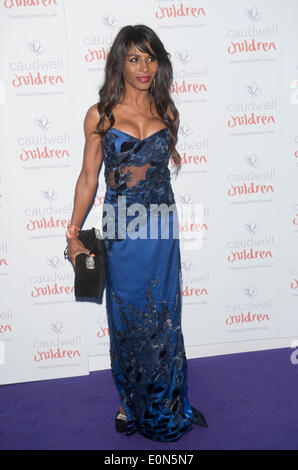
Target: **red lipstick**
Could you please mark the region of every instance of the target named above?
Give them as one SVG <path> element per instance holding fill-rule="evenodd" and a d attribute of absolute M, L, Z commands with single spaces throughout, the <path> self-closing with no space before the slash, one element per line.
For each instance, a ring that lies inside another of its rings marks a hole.
<path fill-rule="evenodd" d="M 147 82 L 150 81 L 150 76 L 143 76 L 141 77 L 136 77 L 137 79 L 143 82 Z"/>

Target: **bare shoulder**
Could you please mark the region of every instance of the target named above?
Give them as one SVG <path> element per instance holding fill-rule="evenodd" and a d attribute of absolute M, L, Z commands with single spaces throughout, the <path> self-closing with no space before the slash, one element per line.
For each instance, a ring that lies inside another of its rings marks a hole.
<path fill-rule="evenodd" d="M 178 126 L 179 118 L 179 112 L 177 108 L 176 107 L 177 112 L 176 119 L 174 119 L 174 114 L 169 105 L 167 111 L 167 112 L 171 119 L 172 120 L 174 120 L 174 124 L 176 128 Z"/>
<path fill-rule="evenodd" d="M 90 107 L 87 111 L 86 116 L 91 117 L 89 118 L 99 119 L 98 104 L 99 103 L 96 103 Z"/>
<path fill-rule="evenodd" d="M 99 139 L 101 138 L 99 134 L 94 134 L 94 131 L 96 131 L 97 125 L 99 122 L 100 117 L 99 112 L 97 106 L 98 103 L 94 103 L 87 111 L 86 114 L 84 121 L 84 128 L 86 136 L 95 136 Z M 109 124 L 106 118 L 105 120 L 104 129 L 106 129 L 109 125 Z"/>
<path fill-rule="evenodd" d="M 84 129 L 86 137 L 88 136 L 88 137 L 92 135 L 92 134 L 96 129 L 97 125 L 99 121 L 99 113 L 97 108 L 97 104 L 93 104 L 87 111 L 84 120 Z"/>

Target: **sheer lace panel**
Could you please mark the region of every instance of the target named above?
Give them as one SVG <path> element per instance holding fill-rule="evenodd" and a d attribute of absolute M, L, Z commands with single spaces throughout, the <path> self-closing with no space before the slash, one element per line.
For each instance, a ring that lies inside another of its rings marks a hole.
<path fill-rule="evenodd" d="M 108 185 L 114 189 L 120 185 L 125 184 L 129 188 L 134 186 L 141 180 L 146 180 L 146 175 L 147 169 L 151 166 L 150 162 L 141 166 L 134 166 L 132 165 L 124 167 L 123 168 L 119 167 L 115 170 L 111 170 L 108 174 L 108 178 L 107 179 Z"/>

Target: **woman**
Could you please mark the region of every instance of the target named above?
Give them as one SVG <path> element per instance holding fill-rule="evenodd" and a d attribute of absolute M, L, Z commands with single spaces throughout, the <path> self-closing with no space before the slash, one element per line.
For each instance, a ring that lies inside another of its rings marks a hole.
<path fill-rule="evenodd" d="M 68 254 L 74 266 L 76 253 L 83 252 L 89 253 L 77 238 L 78 231 L 95 194 L 99 169 L 103 159 L 105 166 L 106 190 L 103 211 L 103 227 L 108 267 L 108 278 L 106 288 L 106 304 L 110 338 L 111 368 L 122 406 L 116 415 L 116 429 L 129 435 L 136 431 L 154 440 L 165 441 L 175 441 L 192 428 L 194 423 L 207 427 L 204 415 L 189 404 L 187 397 L 187 368 L 181 324 L 181 275 L 179 237 L 175 202 L 170 180 L 169 159 L 171 154 L 178 170 L 181 158 L 175 148 L 178 124 L 178 112 L 169 94 L 172 77 L 172 67 L 164 46 L 152 29 L 143 25 L 123 27 L 116 36 L 107 59 L 104 84 L 99 92 L 99 102 L 88 110 L 84 124 L 86 139 L 83 164 L 76 186 L 73 215 L 68 230 Z"/>

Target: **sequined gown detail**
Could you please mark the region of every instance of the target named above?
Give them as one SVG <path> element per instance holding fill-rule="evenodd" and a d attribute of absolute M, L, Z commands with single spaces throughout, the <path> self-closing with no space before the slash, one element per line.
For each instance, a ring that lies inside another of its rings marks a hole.
<path fill-rule="evenodd" d="M 110 349 L 111 369 L 122 405 L 127 415 L 126 435 L 130 435 L 137 431 L 151 439 L 161 441 L 176 441 L 195 424 L 208 427 L 204 415 L 189 403 L 187 395 L 187 366 L 183 335 L 181 329 L 182 287 L 178 219 L 168 166 L 170 156 L 168 128 L 163 128 L 142 140 L 112 127 L 103 137 L 102 143 L 106 188 L 103 210 L 103 231 L 107 256 L 108 276 L 106 287 L 106 307 L 110 338 Z M 166 216 L 149 211 L 150 204 L 159 205 L 163 203 L 172 208 Z M 111 206 L 115 215 L 115 231 L 112 235 L 107 229 L 107 220 L 111 220 Z M 127 208 L 136 203 L 141 204 L 145 211 L 131 214 Z M 157 235 L 150 236 L 150 219 L 157 221 Z M 130 223 L 139 213 L 139 224 L 129 228 Z M 126 214 L 121 208 L 120 199 L 125 200 Z M 164 227 L 169 232 L 162 232 Z M 123 237 L 123 230 L 128 232 Z M 167 238 L 161 233 L 168 233 Z"/>

